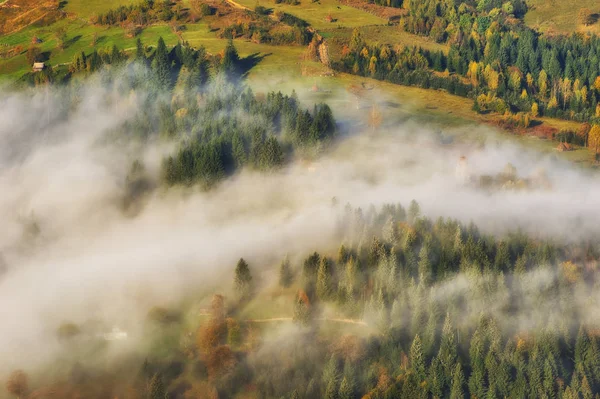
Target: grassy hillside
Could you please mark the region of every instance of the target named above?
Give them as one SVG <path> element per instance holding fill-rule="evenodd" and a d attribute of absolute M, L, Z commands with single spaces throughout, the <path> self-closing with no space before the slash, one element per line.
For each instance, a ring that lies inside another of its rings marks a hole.
<path fill-rule="evenodd" d="M 365 26 L 359 28 L 363 38 L 370 43 L 377 44 L 387 44 L 393 46 L 397 45 L 410 46 L 418 46 L 431 51 L 439 51 L 448 52 L 449 46 L 437 43 L 430 39 L 422 36 L 413 35 L 402 30 L 397 26 Z M 319 31 L 326 39 L 332 39 L 334 46 L 336 41 L 341 40 L 348 42 L 352 34 L 353 28 L 328 28 Z"/>
<path fill-rule="evenodd" d="M 542 32 L 549 33 L 571 33 L 577 31 L 588 31 L 600 33 L 600 24 L 597 22 L 590 26 L 586 27 L 578 22 L 578 12 L 583 8 L 587 8 L 596 13 L 600 13 L 600 3 L 596 0 L 577 0 L 573 2 L 554 0 L 528 0 L 529 10 L 525 17 L 525 21 L 527 25 Z"/>
<path fill-rule="evenodd" d="M 366 124 L 370 108 L 355 111 L 354 96 L 349 94 L 348 87 L 366 85 L 372 90 L 365 94 L 369 102 L 382 103 L 381 94 L 385 92 L 390 104 L 380 106 L 387 122 L 403 118 L 414 118 L 438 122 L 444 125 L 462 125 L 475 122 L 498 124 L 498 115 L 480 115 L 472 110 L 472 100 L 444 92 L 396 85 L 351 75 L 341 74 L 334 77 L 328 76 L 328 70 L 321 64 L 303 59 L 304 47 L 295 45 L 277 46 L 236 39 L 235 45 L 242 57 L 252 57 L 254 66 L 248 73 L 249 82 L 257 90 L 301 90 L 304 94 L 332 102 L 346 102 L 340 108 L 363 113 Z M 26 50 L 35 35 L 42 40 L 40 47 L 48 56 L 52 65 L 68 65 L 76 54 L 110 48 L 114 45 L 126 51 L 134 49 L 136 39 L 127 37 L 121 27 L 103 27 L 88 23 L 89 16 L 135 0 L 101 2 L 97 1 L 70 0 L 63 6 L 70 16 L 45 27 L 34 26 L 0 37 L 0 45 L 11 46 L 21 45 L 24 50 L 18 55 L 7 59 L 0 59 L 0 80 L 9 81 L 17 79 L 32 68 L 26 60 Z M 341 45 L 348 42 L 354 28 L 358 27 L 366 41 L 373 44 L 419 46 L 432 51 L 448 52 L 448 46 L 436 43 L 428 38 L 407 33 L 395 26 L 388 26 L 386 20 L 361 10 L 341 5 L 335 0 L 322 0 L 316 3 L 305 1 L 298 5 L 277 4 L 271 2 L 259 4 L 272 10 L 280 10 L 305 20 L 328 40 L 331 55 L 334 60 L 341 50 Z M 213 19 L 205 19 L 195 23 L 186 23 L 181 37 L 195 47 L 204 46 L 209 53 L 218 53 L 225 47 L 227 40 L 217 37 Z M 537 19 L 544 20 L 545 26 L 556 25 L 558 29 L 568 30 L 571 23 L 575 23 L 578 8 L 568 9 L 563 3 L 552 8 L 547 3 L 535 0 L 526 18 L 529 23 Z M 178 38 L 167 25 L 157 24 L 144 29 L 140 37 L 146 46 L 155 45 L 161 35 L 170 47 L 178 42 Z M 560 130 L 578 130 L 578 123 L 545 118 L 538 121 L 544 126 Z M 532 139 L 525 141 L 544 151 L 553 151 L 557 143 L 545 140 Z M 587 161 L 590 157 L 587 151 L 575 151 L 560 155 L 579 162 Z M 63 27 L 67 33 L 65 50 L 58 49 L 55 31 Z M 230 6 L 238 8 L 254 8 L 257 4 L 254 0 L 229 1 Z M 593 2 L 585 0 L 581 5 L 594 9 Z M 329 23 L 326 18 L 329 14 L 335 21 Z M 313 92 L 315 85 L 319 88 L 319 92 Z"/>
<path fill-rule="evenodd" d="M 388 22 L 384 19 L 368 13 L 348 6 L 342 5 L 335 0 L 321 0 L 317 2 L 312 2 L 309 0 L 304 0 L 298 5 L 290 5 L 282 3 L 276 5 L 273 0 L 267 1 L 263 0 L 258 2 L 258 4 L 276 11 L 284 11 L 304 20 L 317 30 L 339 27 L 357 27 L 371 25 L 382 25 Z M 253 9 L 257 4 L 257 0 L 237 0 L 240 5 Z M 329 14 L 333 19 L 330 23 L 325 19 Z"/>
<path fill-rule="evenodd" d="M 82 18 L 87 18 L 95 14 L 103 13 L 113 8 L 123 5 L 135 4 L 139 3 L 139 0 L 67 0 L 65 8 L 67 12 L 73 13 Z"/>

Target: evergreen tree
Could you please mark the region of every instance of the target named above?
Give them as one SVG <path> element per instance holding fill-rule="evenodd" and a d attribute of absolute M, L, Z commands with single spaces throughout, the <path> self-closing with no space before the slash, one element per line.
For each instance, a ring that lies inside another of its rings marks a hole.
<path fill-rule="evenodd" d="M 150 381 L 148 391 L 148 395 L 149 399 L 165 399 L 166 395 L 166 390 L 162 378 L 159 374 L 155 374 Z"/>
<path fill-rule="evenodd" d="M 326 387 L 325 396 L 324 394 L 324 399 L 338 399 L 338 393 L 336 381 L 332 380 L 331 380 L 327 383 Z"/>
<path fill-rule="evenodd" d="M 252 289 L 251 284 L 252 278 L 249 267 L 246 261 L 241 257 L 237 264 L 235 271 L 235 288 L 238 295 L 242 298 L 247 298 L 250 294 Z"/>
<path fill-rule="evenodd" d="M 431 267 L 429 244 L 426 240 L 422 246 L 419 255 L 418 267 L 419 279 L 420 283 L 428 285 L 431 280 L 432 272 Z"/>
<path fill-rule="evenodd" d="M 332 293 L 333 288 L 332 283 L 332 275 L 331 277 L 332 269 L 331 264 L 328 258 L 324 257 L 321 260 L 317 275 L 317 294 L 320 299 L 325 300 L 329 299 Z"/>
<path fill-rule="evenodd" d="M 292 282 L 293 278 L 293 274 L 291 270 L 289 259 L 288 260 L 287 255 L 282 262 L 280 266 L 279 275 L 279 283 L 281 287 L 286 288 L 290 286 Z"/>
<path fill-rule="evenodd" d="M 419 335 L 417 334 L 414 339 L 412 344 L 410 348 L 410 362 L 411 368 L 415 374 L 419 383 L 425 380 L 426 376 L 425 367 L 425 361 L 423 353 L 422 344 Z"/>
<path fill-rule="evenodd" d="M 586 360 L 586 356 L 591 346 L 591 343 L 587 332 L 582 324 L 579 329 L 575 345 L 575 364 L 580 366 L 584 366 L 587 364 Z"/>
<path fill-rule="evenodd" d="M 169 89 L 171 84 L 171 65 L 167 48 L 165 42 L 161 36 L 158 41 L 157 48 L 154 54 L 154 58 L 152 64 L 153 69 L 158 86 L 163 89 Z"/>
<path fill-rule="evenodd" d="M 235 168 L 238 169 L 242 168 L 247 162 L 247 157 L 246 148 L 243 140 L 241 136 L 236 132 L 233 137 L 231 142 L 232 148 L 232 156 L 234 163 Z"/>
<path fill-rule="evenodd" d="M 142 42 L 140 38 L 138 37 L 136 41 L 136 52 L 135 59 L 140 62 L 145 62 L 146 60 L 145 50 Z"/>
<path fill-rule="evenodd" d="M 354 385 L 352 381 L 352 377 L 344 376 L 340 385 L 339 391 L 338 395 L 339 399 L 353 399 L 354 397 Z"/>
<path fill-rule="evenodd" d="M 224 51 L 223 56 L 221 62 L 221 72 L 224 73 L 227 78 L 231 80 L 234 80 L 238 78 L 240 73 L 240 59 L 237 50 L 234 45 L 232 40 L 229 41 Z"/>
<path fill-rule="evenodd" d="M 188 86 L 191 88 L 201 88 L 207 84 L 210 76 L 209 71 L 209 61 L 208 61 L 205 48 L 202 46 L 198 49 L 196 61 L 191 69 L 189 78 L 189 82 Z"/>
<path fill-rule="evenodd" d="M 418 203 L 414 200 L 412 200 L 409 207 L 408 212 L 408 219 L 409 223 L 413 224 L 420 215 L 420 207 Z"/>
<path fill-rule="evenodd" d="M 460 362 L 456 364 L 456 366 L 452 378 L 452 382 L 450 394 L 450 399 L 463 399 L 466 397 L 464 387 L 465 385 L 464 376 Z"/>
<path fill-rule="evenodd" d="M 309 324 L 311 316 L 311 311 L 310 306 L 308 302 L 308 298 L 304 292 L 299 291 L 296 296 L 294 306 L 293 320 L 301 325 L 305 326 Z"/>

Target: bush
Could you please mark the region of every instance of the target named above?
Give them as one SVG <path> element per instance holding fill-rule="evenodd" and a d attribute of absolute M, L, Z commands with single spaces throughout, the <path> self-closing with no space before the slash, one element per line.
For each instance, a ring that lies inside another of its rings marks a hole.
<path fill-rule="evenodd" d="M 268 14 L 268 10 L 266 7 L 259 5 L 257 5 L 254 10 L 258 15 L 262 15 L 263 16 Z"/>

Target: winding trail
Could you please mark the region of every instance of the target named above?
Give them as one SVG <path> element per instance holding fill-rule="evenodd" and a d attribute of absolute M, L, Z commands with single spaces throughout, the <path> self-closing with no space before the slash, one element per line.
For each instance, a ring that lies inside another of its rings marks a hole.
<path fill-rule="evenodd" d="M 338 322 L 342 323 L 359 325 L 367 327 L 369 325 L 365 321 L 361 320 L 352 319 L 336 318 L 319 318 L 316 320 L 325 321 Z M 275 318 L 253 319 L 246 319 L 245 322 L 250 323 L 264 323 L 282 321 L 291 321 L 294 319 L 291 317 L 279 317 Z"/>
<path fill-rule="evenodd" d="M 243 5 L 233 0 L 227 0 L 225 1 L 234 7 L 239 9 L 250 10 L 250 8 Z"/>

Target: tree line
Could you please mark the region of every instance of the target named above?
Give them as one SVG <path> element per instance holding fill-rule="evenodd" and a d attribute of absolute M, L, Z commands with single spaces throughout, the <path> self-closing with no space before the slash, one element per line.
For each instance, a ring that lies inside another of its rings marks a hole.
<path fill-rule="evenodd" d="M 502 2 L 494 0 L 468 1 L 446 0 L 428 0 L 424 1 L 408 1 L 404 6 L 409 12 L 401 21 L 401 26 L 408 32 L 427 36 L 450 47 L 448 53 L 427 51 L 419 48 L 395 50 L 386 45 L 366 45 L 356 31 L 336 67 L 348 72 L 403 84 L 445 89 L 451 93 L 473 98 L 477 111 L 493 110 L 502 113 L 528 113 L 531 117 L 546 116 L 596 123 L 600 115 L 600 36 L 580 34 L 545 36 L 525 26 L 521 19 L 527 9 L 525 2 L 520 0 Z"/>

